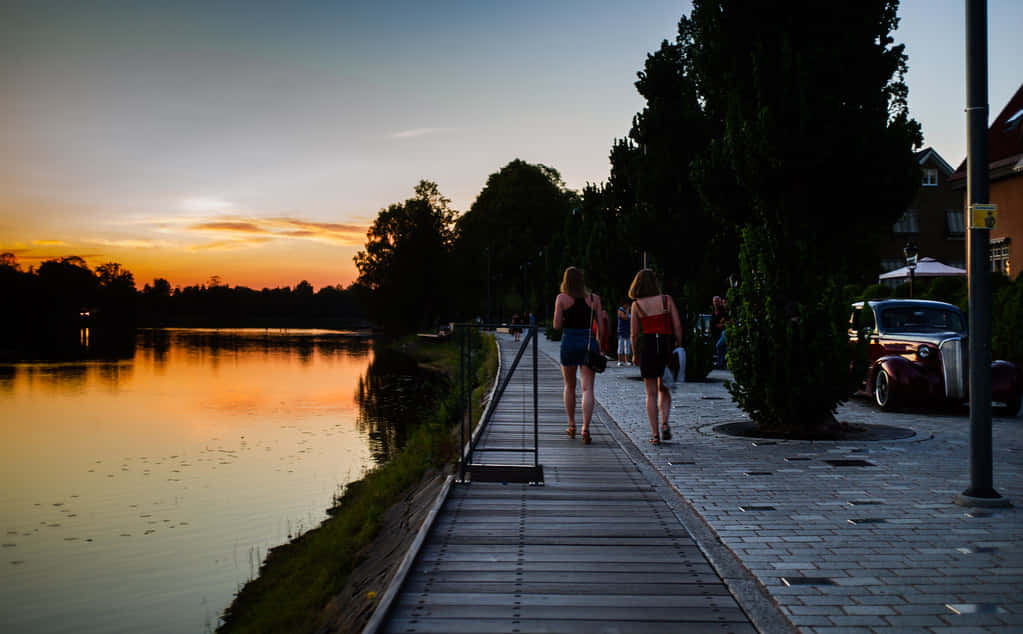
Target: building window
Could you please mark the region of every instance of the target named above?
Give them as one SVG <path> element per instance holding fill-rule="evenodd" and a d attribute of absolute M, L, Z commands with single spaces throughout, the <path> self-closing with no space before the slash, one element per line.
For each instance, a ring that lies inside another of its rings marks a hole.
<path fill-rule="evenodd" d="M 1001 238 L 991 241 L 990 246 L 991 271 L 1002 273 L 1011 277 L 1010 248 L 1009 250 L 1010 242 L 1009 238 Z"/>
<path fill-rule="evenodd" d="M 946 210 L 946 227 L 947 237 L 954 239 L 964 239 L 965 235 L 965 220 L 963 210 Z"/>
<path fill-rule="evenodd" d="M 899 220 L 893 225 L 893 231 L 896 235 L 919 234 L 918 214 L 918 210 L 907 210 Z"/>
<path fill-rule="evenodd" d="M 938 186 L 938 174 L 937 169 L 931 168 L 927 168 L 923 170 L 922 185 L 927 186 Z"/>

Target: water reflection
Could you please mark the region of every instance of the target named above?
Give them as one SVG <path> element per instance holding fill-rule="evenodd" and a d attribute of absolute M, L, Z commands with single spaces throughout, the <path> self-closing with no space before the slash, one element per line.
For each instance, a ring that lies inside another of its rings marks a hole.
<path fill-rule="evenodd" d="M 99 333 L 90 333 L 89 350 L 55 355 L 44 362 L 0 363 L 0 509 L 8 536 L 0 564 L 0 631 L 55 632 L 71 625 L 80 633 L 115 631 L 178 632 L 208 630 L 240 584 L 255 573 L 266 550 L 318 524 L 339 488 L 359 477 L 371 465 L 394 455 L 423 411 L 432 406 L 446 378 L 418 368 L 411 359 L 361 338 L 328 331 L 200 330 L 140 330 L 127 350 L 121 341 L 103 349 Z"/>
<path fill-rule="evenodd" d="M 447 377 L 436 371 L 420 367 L 413 358 L 391 348 L 379 344 L 374 350 L 374 358 L 359 381 L 356 398 L 360 408 L 358 422 L 361 429 L 368 432 L 371 450 L 375 461 L 382 463 L 392 458 L 406 443 L 409 434 L 433 408 L 448 382 Z"/>

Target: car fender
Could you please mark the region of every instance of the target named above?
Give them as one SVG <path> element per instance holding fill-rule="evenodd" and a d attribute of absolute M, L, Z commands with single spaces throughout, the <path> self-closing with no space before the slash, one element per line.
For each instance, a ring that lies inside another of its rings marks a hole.
<path fill-rule="evenodd" d="M 1007 400 L 1003 397 L 1013 397 L 1023 393 L 1023 377 L 1019 368 L 1014 364 L 1010 362 L 1002 360 L 997 360 L 992 362 L 991 367 L 991 377 L 992 393 L 997 401 Z"/>
<path fill-rule="evenodd" d="M 871 367 L 868 390 L 873 391 L 878 372 L 882 369 L 886 371 L 894 385 L 900 387 L 908 387 L 910 384 L 926 380 L 923 374 L 915 364 L 901 356 L 892 355 L 878 358 Z"/>

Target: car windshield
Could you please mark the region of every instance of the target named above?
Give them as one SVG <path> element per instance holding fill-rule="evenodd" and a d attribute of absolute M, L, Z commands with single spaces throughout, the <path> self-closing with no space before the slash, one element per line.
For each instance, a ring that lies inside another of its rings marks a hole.
<path fill-rule="evenodd" d="M 881 314 L 881 326 L 886 331 L 897 331 L 901 332 L 914 331 L 949 331 L 964 332 L 965 328 L 962 315 L 956 311 L 942 308 L 911 306 L 887 308 Z"/>

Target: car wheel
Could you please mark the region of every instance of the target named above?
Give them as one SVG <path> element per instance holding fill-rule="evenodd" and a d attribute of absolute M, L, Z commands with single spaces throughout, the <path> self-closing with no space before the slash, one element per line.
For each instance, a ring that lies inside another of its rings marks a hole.
<path fill-rule="evenodd" d="M 1014 400 L 1006 401 L 1004 405 L 996 410 L 1000 415 L 1010 417 L 1015 417 L 1019 412 L 1023 403 L 1023 395 L 1017 395 Z"/>
<path fill-rule="evenodd" d="M 891 411 L 895 409 L 896 400 L 891 379 L 887 372 L 881 368 L 875 376 L 873 394 L 875 403 L 880 410 L 887 411 Z"/>

